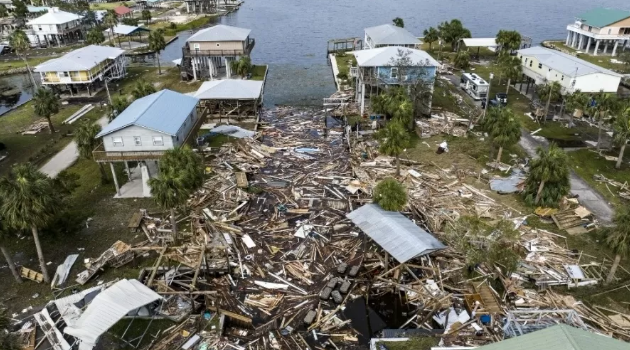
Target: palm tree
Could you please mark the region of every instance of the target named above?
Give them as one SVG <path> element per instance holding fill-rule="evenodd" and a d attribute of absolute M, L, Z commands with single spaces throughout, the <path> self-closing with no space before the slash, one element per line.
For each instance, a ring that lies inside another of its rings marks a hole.
<path fill-rule="evenodd" d="M 239 75 L 244 78 L 251 71 L 252 67 L 251 58 L 247 56 L 242 56 L 239 60 L 231 61 L 230 64 L 230 68 L 234 73 Z"/>
<path fill-rule="evenodd" d="M 423 34 L 424 36 L 423 41 L 429 43 L 430 47 L 429 49 L 432 50 L 432 43 L 438 41 L 439 39 L 439 34 L 438 30 L 433 27 L 429 27 L 429 28 L 424 30 Z"/>
<path fill-rule="evenodd" d="M 628 104 L 623 108 L 621 109 L 618 116 L 615 120 L 613 125 L 614 135 L 614 141 L 620 145 L 620 152 L 616 164 L 616 169 L 620 169 L 623 160 L 625 148 L 630 137 L 630 104 Z"/>
<path fill-rule="evenodd" d="M 521 76 L 522 72 L 522 68 L 521 61 L 518 57 L 505 55 L 499 59 L 500 68 L 503 75 L 508 79 L 507 84 L 506 90 L 506 94 L 509 94 L 510 84 L 511 86 L 511 81 L 517 79 Z"/>
<path fill-rule="evenodd" d="M 570 116 L 569 127 L 573 127 L 574 125 L 573 119 L 576 114 L 578 114 L 580 118 L 583 114 L 583 111 L 587 108 L 589 100 L 589 96 L 581 92 L 581 90 L 577 89 L 571 94 L 566 97 L 566 109 L 570 112 Z"/>
<path fill-rule="evenodd" d="M 549 110 L 550 105 L 552 100 L 557 101 L 561 97 L 561 93 L 562 87 L 559 82 L 555 81 L 551 82 L 547 82 L 543 84 L 537 86 L 537 93 L 541 101 L 542 99 L 547 101 L 545 106 L 544 113 L 543 121 L 546 121 Z"/>
<path fill-rule="evenodd" d="M 8 177 L 0 179 L 0 192 L 4 201 L 0 209 L 2 215 L 10 226 L 22 229 L 30 228 L 33 236 L 43 277 L 45 282 L 50 282 L 42 247 L 40 242 L 38 229 L 48 224 L 60 208 L 59 202 L 60 196 L 56 195 L 51 179 L 41 172 L 31 163 L 14 165 Z"/>
<path fill-rule="evenodd" d="M 141 16 L 142 20 L 146 21 L 146 23 L 150 23 L 152 16 L 150 10 L 146 9 L 141 12 Z"/>
<path fill-rule="evenodd" d="M 404 20 L 402 19 L 403 18 L 397 17 L 392 20 L 393 24 L 397 27 L 404 28 Z"/>
<path fill-rule="evenodd" d="M 489 110 L 488 116 L 484 120 L 484 128 L 488 133 L 493 143 L 499 146 L 496 162 L 500 162 L 502 154 L 503 148 L 511 146 L 515 144 L 520 140 L 521 132 L 521 126 L 519 121 L 515 116 L 511 109 L 507 108 L 494 108 Z"/>
<path fill-rule="evenodd" d="M 548 149 L 538 148 L 536 152 L 538 157 L 533 159 L 530 166 L 530 171 L 526 181 L 525 198 L 530 204 L 546 206 L 555 206 L 560 201 L 562 197 L 569 193 L 570 188 L 569 179 L 570 173 L 567 154 L 553 142 Z"/>
<path fill-rule="evenodd" d="M 121 113 L 130 105 L 126 96 L 117 96 L 112 99 L 112 101 L 109 111 L 109 120 L 110 122 L 114 119 Z"/>
<path fill-rule="evenodd" d="M 157 60 L 159 73 L 161 76 L 161 70 L 159 56 L 160 52 L 166 47 L 165 40 L 161 30 L 157 30 L 150 33 L 148 40 L 149 46 L 149 50 L 155 52 L 155 56 Z"/>
<path fill-rule="evenodd" d="M 105 41 L 105 37 L 102 31 L 102 28 L 101 28 L 97 26 L 92 28 L 88 31 L 88 32 L 86 36 L 86 42 L 89 44 L 97 45 L 102 43 Z"/>
<path fill-rule="evenodd" d="M 520 33 L 516 31 L 500 30 L 497 34 L 496 38 L 496 42 L 500 47 L 501 50 L 500 55 L 509 54 L 514 51 L 519 49 L 521 45 L 521 37 Z"/>
<path fill-rule="evenodd" d="M 132 96 L 136 99 L 138 99 L 156 92 L 155 88 L 152 84 L 147 82 L 143 80 L 139 80 L 132 91 Z"/>
<path fill-rule="evenodd" d="M 188 198 L 203 182 L 203 168 L 201 159 L 188 147 L 178 148 L 166 151 L 159 164 L 159 173 L 157 177 L 149 179 L 148 183 L 151 188 L 151 193 L 158 205 L 165 210 L 170 210 L 171 223 L 174 241 L 177 245 L 178 237 L 177 224 L 175 214 L 175 209 L 185 204 Z"/>
<path fill-rule="evenodd" d="M 469 52 L 465 50 L 460 50 L 456 55 L 454 59 L 454 65 L 455 67 L 463 70 L 467 69 L 470 65 L 470 56 Z"/>
<path fill-rule="evenodd" d="M 405 148 L 409 146 L 410 141 L 410 137 L 402 122 L 398 120 L 393 120 L 388 123 L 385 128 L 378 132 L 377 137 L 381 142 L 379 151 L 389 156 L 393 156 L 396 159 L 397 175 L 400 176 L 400 162 L 399 157 Z"/>
<path fill-rule="evenodd" d="M 85 159 L 92 159 L 92 153 L 99 145 L 101 141 L 96 136 L 101 130 L 101 126 L 94 122 L 85 122 L 80 124 L 74 133 L 74 141 L 76 142 L 79 153 L 80 156 Z M 98 162 L 101 175 L 101 183 L 106 184 L 108 180 L 103 164 L 104 163 Z"/>
<path fill-rule="evenodd" d="M 107 11 L 103 18 L 102 23 L 105 27 L 109 29 L 111 33 L 111 38 L 108 32 L 108 36 L 110 41 L 114 39 L 114 35 L 113 28 L 118 25 L 119 21 L 117 15 L 114 10 L 107 10 Z M 120 46 L 120 39 L 119 41 L 119 48 Z"/>
<path fill-rule="evenodd" d="M 398 211 L 402 210 L 407 201 L 407 194 L 406 190 L 402 184 L 393 178 L 386 178 L 378 183 L 374 190 L 374 194 L 373 197 L 375 202 L 384 209 L 390 211 Z"/>
<path fill-rule="evenodd" d="M 453 51 L 457 49 L 460 39 L 467 38 L 471 38 L 471 32 L 463 26 L 462 22 L 458 19 L 454 19 L 449 22 L 443 22 L 438 25 L 438 29 L 440 36 L 446 43 L 450 43 Z"/>
<path fill-rule="evenodd" d="M 4 226 L 1 218 L 0 221 L 0 249 L 11 272 L 15 279 L 17 283 L 22 283 L 22 279 L 9 252 L 5 245 L 3 244 L 2 240 L 6 238 L 9 234 L 6 229 L 5 224 Z M 1 203 L 0 206 L 1 208 Z"/>
<path fill-rule="evenodd" d="M 614 112 L 619 106 L 618 102 L 615 96 L 611 94 L 608 94 L 602 91 L 594 96 L 591 105 L 589 113 L 591 117 L 597 120 L 598 126 L 598 135 L 597 150 L 601 150 L 602 132 L 604 119 Z"/>
<path fill-rule="evenodd" d="M 59 100 L 52 90 L 40 87 L 35 94 L 33 99 L 34 105 L 35 114 L 41 117 L 46 118 L 48 123 L 51 135 L 55 130 L 51 118 L 52 115 L 59 112 Z"/>
<path fill-rule="evenodd" d="M 4 18 L 8 16 L 8 12 L 7 8 L 4 4 L 0 4 L 0 18 Z"/>
<path fill-rule="evenodd" d="M 30 42 L 25 32 L 20 29 L 16 29 L 9 37 L 9 44 L 14 50 L 17 55 L 22 58 L 26 66 L 33 87 L 37 86 L 34 79 L 29 65 L 24 54 L 30 47 Z"/>
<path fill-rule="evenodd" d="M 606 243 L 611 250 L 615 253 L 615 259 L 604 284 L 609 284 L 613 279 L 622 257 L 626 256 L 630 247 L 630 211 L 627 206 L 617 211 L 613 220 L 615 226 L 604 230 L 606 235 Z"/>

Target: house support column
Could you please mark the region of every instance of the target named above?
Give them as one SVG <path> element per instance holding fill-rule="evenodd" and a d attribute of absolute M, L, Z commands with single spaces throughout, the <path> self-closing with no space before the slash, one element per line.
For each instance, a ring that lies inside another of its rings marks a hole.
<path fill-rule="evenodd" d="M 572 32 L 572 38 L 571 47 L 574 48 L 575 48 L 577 39 L 577 36 L 580 34 L 576 35 L 578 33 Z"/>
<path fill-rule="evenodd" d="M 573 32 L 569 31 L 568 30 L 567 38 L 565 44 L 567 46 L 568 46 L 571 38 L 571 33 Z"/>
<path fill-rule="evenodd" d="M 616 56 L 616 52 L 618 47 L 619 41 L 615 41 L 612 53 L 612 56 Z"/>
<path fill-rule="evenodd" d="M 604 48 L 603 53 L 606 54 L 607 54 L 608 44 L 608 40 L 606 40 L 604 46 Z"/>
<path fill-rule="evenodd" d="M 365 84 L 361 84 L 361 108 L 360 112 L 361 116 L 363 116 L 365 107 Z"/>
<path fill-rule="evenodd" d="M 582 49 L 584 40 L 584 35 L 580 34 L 579 36 L 579 40 L 577 49 L 580 50 Z"/>
<path fill-rule="evenodd" d="M 600 40 L 596 40 L 596 43 L 593 55 L 596 55 L 594 56 L 598 55 L 598 51 L 600 42 Z"/>
<path fill-rule="evenodd" d="M 115 170 L 114 165 L 111 161 L 110 164 L 110 169 L 111 169 L 117 194 L 119 196 L 121 195 L 120 190 L 119 184 L 117 178 Z"/>
<path fill-rule="evenodd" d="M 132 181 L 131 174 L 128 162 L 126 160 L 124 163 L 128 178 L 128 181 Z"/>
<path fill-rule="evenodd" d="M 194 57 L 191 58 L 191 63 L 193 74 L 193 80 L 197 81 L 196 67 L 195 60 L 197 59 Z"/>
<path fill-rule="evenodd" d="M 589 49 L 590 51 L 591 42 L 592 38 L 590 37 L 588 37 L 587 44 L 585 50 L 585 51 L 588 55 Z"/>

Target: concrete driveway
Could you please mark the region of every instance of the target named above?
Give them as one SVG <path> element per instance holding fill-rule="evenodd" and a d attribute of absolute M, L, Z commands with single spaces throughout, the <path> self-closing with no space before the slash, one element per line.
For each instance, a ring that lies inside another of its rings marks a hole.
<path fill-rule="evenodd" d="M 45 164 L 39 170 L 52 178 L 56 177 L 60 172 L 66 169 L 76 162 L 79 156 L 78 148 L 75 141 L 71 141 L 68 145 L 54 156 Z M 97 119 L 97 123 L 103 127 L 108 124 L 108 120 L 107 116 L 104 116 L 98 120 Z"/>

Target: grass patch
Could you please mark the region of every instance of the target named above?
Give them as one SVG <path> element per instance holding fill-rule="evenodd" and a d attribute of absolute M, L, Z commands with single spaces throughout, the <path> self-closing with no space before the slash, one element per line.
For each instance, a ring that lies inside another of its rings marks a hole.
<path fill-rule="evenodd" d="M 253 65 L 251 72 L 252 76 L 251 75 L 251 80 L 259 81 L 263 81 L 267 72 L 268 66 L 266 65 Z"/>
<path fill-rule="evenodd" d="M 124 333 L 124 337 L 123 339 L 131 343 L 138 348 L 142 348 L 150 343 L 152 339 L 152 335 L 154 335 L 160 330 L 166 329 L 174 324 L 174 322 L 167 320 L 156 320 L 138 319 L 134 320 L 130 319 L 123 319 L 118 322 L 108 331 L 108 335 L 112 337 L 113 342 L 117 341 L 120 349 L 135 349 L 120 340 Z M 138 342 L 144 334 L 142 341 L 138 345 Z"/>
<path fill-rule="evenodd" d="M 148 26 L 149 29 L 154 30 L 162 28 L 164 29 L 164 36 L 172 36 L 176 35 L 180 31 L 192 30 L 203 26 L 209 23 L 210 19 L 217 15 L 207 15 L 182 24 L 176 24 L 175 27 L 171 27 L 171 22 L 162 21 L 153 23 Z"/>
<path fill-rule="evenodd" d="M 350 72 L 350 67 L 356 67 L 357 63 L 356 59 L 353 54 L 345 53 L 343 54 L 337 54 L 335 55 L 339 74 L 346 74 L 348 77 Z"/>
<path fill-rule="evenodd" d="M 594 175 L 601 174 L 608 178 L 624 183 L 626 182 L 630 183 L 630 168 L 626 162 L 622 163 L 622 169 L 615 169 L 615 162 L 607 160 L 594 151 L 586 149 L 579 150 L 568 152 L 571 167 L 577 174 L 594 188 L 611 203 L 617 206 L 627 205 L 628 203 L 621 198 L 617 196 L 618 189 L 610 186 L 606 187 L 604 183 L 598 182 L 594 180 Z M 624 156 L 624 159 L 628 159 L 630 156 Z"/>
<path fill-rule="evenodd" d="M 137 81 L 142 80 L 154 84 L 157 91 L 164 89 L 168 89 L 182 93 L 195 92 L 201 84 L 201 81 L 189 82 L 182 81 L 179 71 L 177 67 L 162 67 L 162 74 L 159 76 L 157 67 L 131 67 L 127 69 L 127 77 L 121 80 L 110 84 L 110 92 L 114 97 L 116 94 L 129 95 L 134 88 Z M 106 99 L 106 92 L 101 90 L 99 97 Z"/>
<path fill-rule="evenodd" d="M 26 67 L 26 63 L 21 59 L 17 58 L 17 59 L 8 60 L 4 60 L 0 61 L 0 71 L 8 71 L 14 69 L 22 68 Z M 32 68 L 35 66 L 58 56 L 41 57 L 27 58 L 28 65 Z"/>

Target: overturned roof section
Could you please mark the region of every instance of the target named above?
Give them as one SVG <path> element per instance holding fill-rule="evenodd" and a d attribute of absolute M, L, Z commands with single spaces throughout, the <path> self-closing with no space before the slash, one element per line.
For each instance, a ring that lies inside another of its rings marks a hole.
<path fill-rule="evenodd" d="M 479 350 L 580 350 L 591 350 L 595 349 L 618 350 L 626 350 L 630 349 L 630 345 L 622 341 L 588 331 L 583 330 L 564 324 L 560 324 L 541 330 L 495 343 L 480 347 Z"/>
<path fill-rule="evenodd" d="M 359 67 L 373 67 L 390 66 L 395 65 L 395 61 L 405 55 L 413 65 L 422 65 L 430 67 L 436 67 L 440 65 L 437 61 L 426 52 L 422 50 L 413 49 L 401 47 L 390 46 L 381 48 L 353 51 L 353 53 L 356 59 Z"/>
<path fill-rule="evenodd" d="M 58 58 L 49 60 L 35 67 L 35 72 L 48 72 L 71 71 L 75 71 L 90 70 L 101 62 L 107 59 L 114 59 L 123 54 L 124 54 L 124 50 L 117 48 L 106 46 L 89 45 L 85 47 L 72 51 Z"/>
<path fill-rule="evenodd" d="M 96 136 L 98 138 L 127 127 L 133 125 L 164 133 L 168 135 L 175 136 L 185 121 L 197 104 L 198 100 L 197 98 L 166 89 L 160 91 L 136 100 L 119 115 Z"/>
<path fill-rule="evenodd" d="M 372 41 L 372 45 L 417 45 L 421 44 L 421 41 L 411 33 L 405 29 L 389 24 L 366 28 L 365 33 L 369 36 Z"/>
<path fill-rule="evenodd" d="M 236 79 L 227 79 L 221 80 L 207 81 L 202 84 L 194 96 L 200 99 L 225 99 L 252 100 L 257 99 L 261 96 L 263 84 L 263 81 L 244 80 Z"/>
<path fill-rule="evenodd" d="M 133 11 L 129 8 L 125 6 L 119 6 L 115 8 L 114 7 L 114 11 L 117 15 L 121 16 L 129 13 Z"/>
<path fill-rule="evenodd" d="M 347 214 L 347 217 L 364 232 L 400 263 L 404 263 L 413 258 L 428 254 L 434 251 L 446 248 L 443 244 L 429 233 L 423 230 L 410 220 L 398 212 L 386 211 L 376 204 L 367 204 Z"/>
<path fill-rule="evenodd" d="M 468 47 L 498 47 L 498 45 L 496 41 L 496 38 L 465 38 L 460 40 Z"/>
<path fill-rule="evenodd" d="M 121 319 L 129 313 L 162 298 L 158 294 L 137 280 L 128 280 L 124 279 L 116 283 L 109 288 L 97 295 L 74 325 L 69 325 L 64 329 L 64 333 L 74 336 L 82 341 L 82 348 L 96 345 L 97 338 L 104 333 Z"/>
<path fill-rule="evenodd" d="M 242 41 L 246 40 L 252 30 L 236 27 L 224 25 L 217 25 L 212 27 L 200 30 L 187 39 L 187 42 L 196 41 L 208 41 L 212 42 L 217 41 Z"/>
<path fill-rule="evenodd" d="M 518 54 L 524 56 L 535 57 L 539 62 L 548 67 L 562 73 L 568 77 L 577 77 L 591 74 L 600 73 L 618 77 L 623 76 L 612 71 L 565 53 L 556 50 L 544 48 L 545 47 L 538 46 L 525 49 L 518 50 Z"/>
<path fill-rule="evenodd" d="M 81 19 L 82 16 L 73 13 L 62 11 L 55 7 L 51 7 L 48 11 L 49 12 L 28 22 L 27 21 L 27 25 L 39 25 L 62 24 L 67 23 L 72 21 Z"/>

